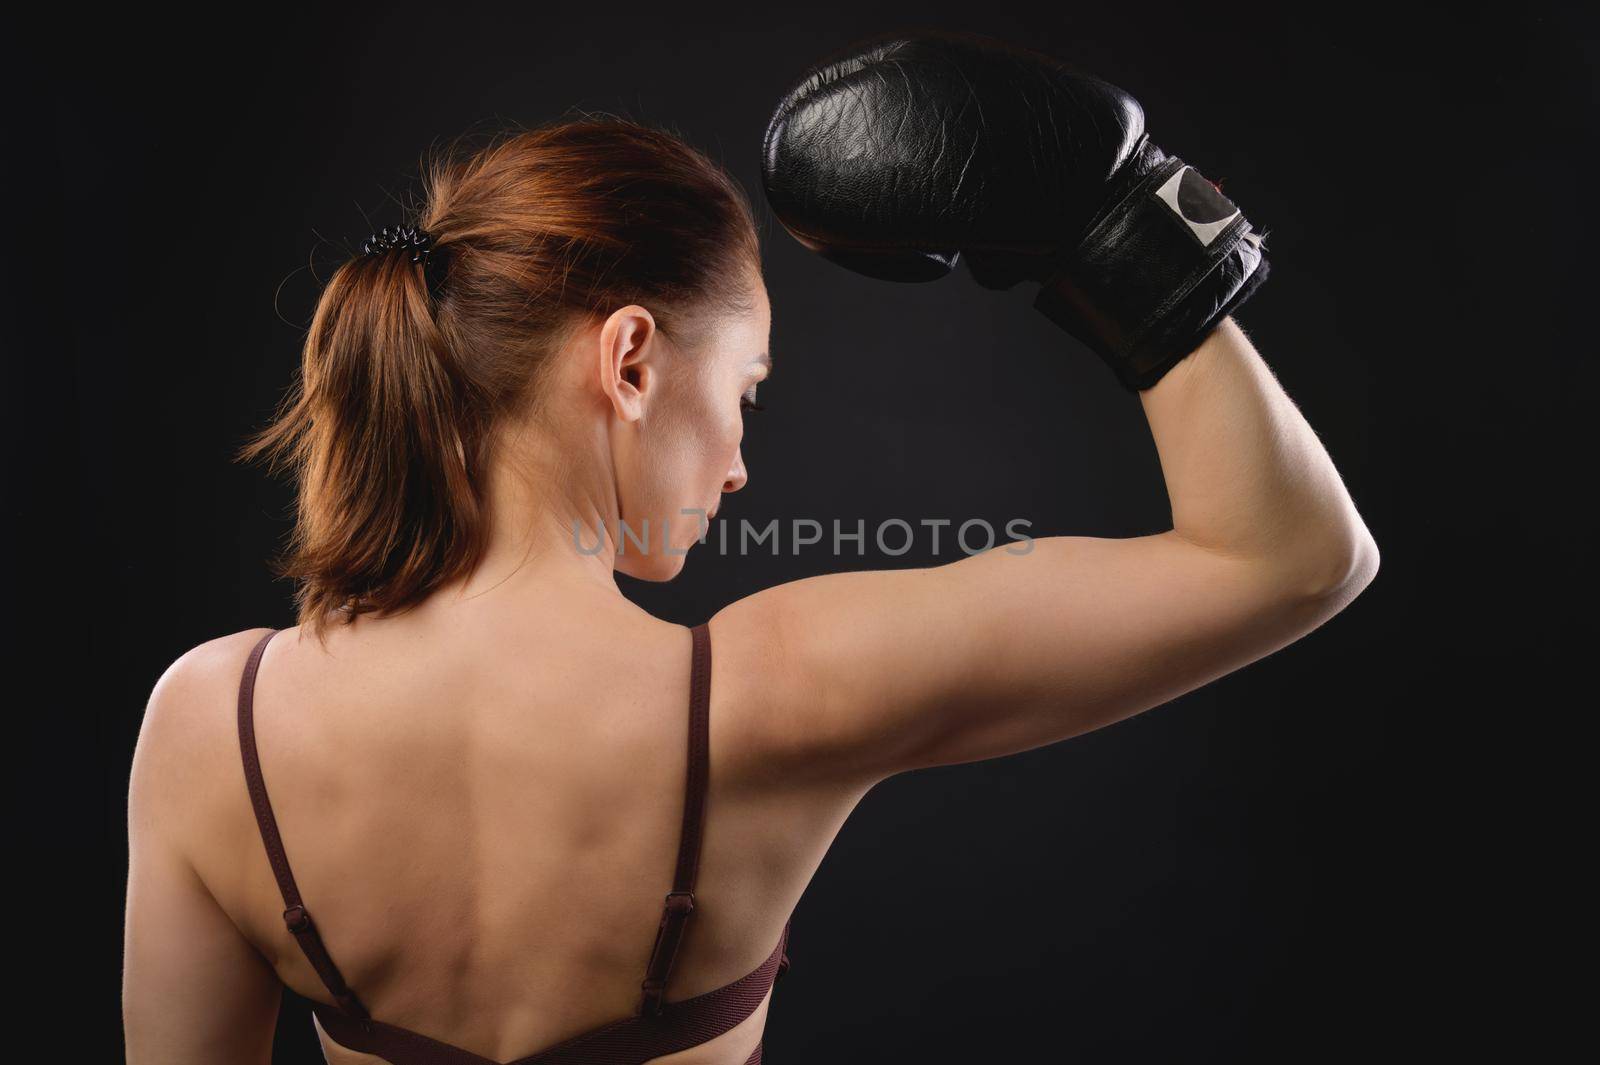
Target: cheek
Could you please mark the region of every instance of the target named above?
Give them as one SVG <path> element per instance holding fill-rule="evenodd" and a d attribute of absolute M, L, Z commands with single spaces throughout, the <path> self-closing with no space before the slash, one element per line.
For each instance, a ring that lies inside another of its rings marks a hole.
<path fill-rule="evenodd" d="M 726 481 L 734 471 L 735 465 L 739 460 L 745 429 L 745 418 L 742 411 L 735 409 L 731 422 L 728 423 L 717 458 L 717 467 L 715 474 L 719 496 Z"/>
<path fill-rule="evenodd" d="M 684 508 L 706 509 L 715 506 L 742 440 L 743 424 L 736 410 L 731 420 L 723 411 L 702 411 L 700 417 L 682 423 L 646 442 L 638 457 L 637 476 L 624 494 L 624 508 L 631 520 L 649 515 L 652 530 L 664 518 L 673 530 L 672 543 L 679 544 L 696 539 L 700 533 L 695 514 L 682 514 Z"/>
<path fill-rule="evenodd" d="M 679 482 L 678 489 L 693 500 L 688 506 L 714 506 L 720 497 L 723 486 L 738 450 L 742 436 L 741 426 L 737 421 L 731 424 L 721 419 L 705 423 L 693 452 L 693 457 L 684 470 L 684 478 Z"/>
<path fill-rule="evenodd" d="M 732 465 L 742 441 L 744 425 L 742 415 L 736 412 L 731 420 L 724 420 L 716 452 L 717 477 L 725 478 Z"/>
<path fill-rule="evenodd" d="M 673 543 L 683 545 L 695 541 L 703 534 L 705 518 L 694 514 L 682 514 L 680 508 L 694 508 L 707 511 L 716 507 L 742 439 L 742 420 L 736 415 L 731 423 L 721 411 L 701 422 L 694 444 L 683 452 L 685 460 L 671 489 L 676 495 Z"/>
<path fill-rule="evenodd" d="M 708 400 L 690 426 L 685 427 L 683 447 L 685 481 L 681 485 L 681 489 L 698 494 L 719 490 L 742 440 L 743 426 L 741 412 L 736 409 L 729 410 L 726 404 L 713 404 Z"/>

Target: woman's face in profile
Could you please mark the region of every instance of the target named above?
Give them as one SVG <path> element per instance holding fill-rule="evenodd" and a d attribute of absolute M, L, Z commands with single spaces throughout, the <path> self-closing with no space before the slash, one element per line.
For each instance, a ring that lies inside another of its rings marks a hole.
<path fill-rule="evenodd" d="M 643 580 L 668 581 L 681 571 L 687 549 L 703 536 L 724 495 L 741 489 L 749 478 L 740 452 L 747 406 L 757 401 L 757 387 L 769 374 L 770 303 L 762 280 L 753 281 L 753 304 L 750 313 L 717 318 L 710 326 L 698 350 L 676 352 L 658 379 L 659 393 L 652 397 L 638 425 L 637 445 L 619 466 L 618 491 L 621 516 L 628 530 L 618 530 L 615 570 Z M 649 536 L 644 549 L 638 543 L 645 538 L 647 520 Z"/>

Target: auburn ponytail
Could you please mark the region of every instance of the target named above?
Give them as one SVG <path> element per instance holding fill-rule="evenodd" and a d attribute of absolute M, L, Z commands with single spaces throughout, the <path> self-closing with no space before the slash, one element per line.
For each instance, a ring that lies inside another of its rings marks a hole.
<path fill-rule="evenodd" d="M 472 571 L 487 544 L 483 486 L 498 419 L 539 403 L 541 372 L 553 347 L 575 321 L 634 301 L 649 305 L 664 332 L 688 338 L 702 312 L 744 307 L 748 271 L 759 270 L 759 246 L 747 198 L 727 172 L 674 135 L 620 118 L 565 122 L 502 136 L 474 152 L 447 154 L 424 170 L 424 203 L 416 221 L 432 240 L 431 261 L 402 246 L 361 255 L 339 266 L 322 293 L 304 344 L 301 369 L 274 422 L 242 448 L 241 459 L 265 459 L 297 481 L 297 515 L 288 550 L 276 568 L 295 581 L 298 620 L 320 634 L 333 619 L 400 612 L 422 601 L 439 584 Z"/>

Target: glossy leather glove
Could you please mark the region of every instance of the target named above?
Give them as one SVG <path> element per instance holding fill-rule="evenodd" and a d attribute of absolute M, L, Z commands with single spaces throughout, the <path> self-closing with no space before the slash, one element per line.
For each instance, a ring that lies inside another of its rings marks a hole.
<path fill-rule="evenodd" d="M 978 283 L 1000 290 L 1028 280 L 1042 284 L 1034 306 L 1101 356 L 1129 389 L 1149 388 L 1249 296 L 1268 274 L 1262 239 L 1235 205 L 1197 171 L 1149 141 L 1140 105 L 1123 90 L 1047 56 L 967 33 L 896 34 L 855 45 L 813 68 L 781 99 L 763 139 L 763 180 L 769 203 L 784 226 L 807 247 L 861 274 L 898 281 L 927 281 L 947 275 L 963 253 Z"/>

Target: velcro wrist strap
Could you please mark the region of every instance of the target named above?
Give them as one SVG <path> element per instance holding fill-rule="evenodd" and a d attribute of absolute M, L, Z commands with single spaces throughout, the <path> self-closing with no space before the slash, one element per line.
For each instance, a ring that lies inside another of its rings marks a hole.
<path fill-rule="evenodd" d="M 1137 178 L 1088 229 L 1059 272 L 1045 281 L 1034 303 L 1037 309 L 1099 354 L 1128 389 L 1147 389 L 1199 345 L 1206 335 L 1264 281 L 1268 272 L 1263 241 L 1240 210 L 1195 169 L 1174 156 Z"/>

